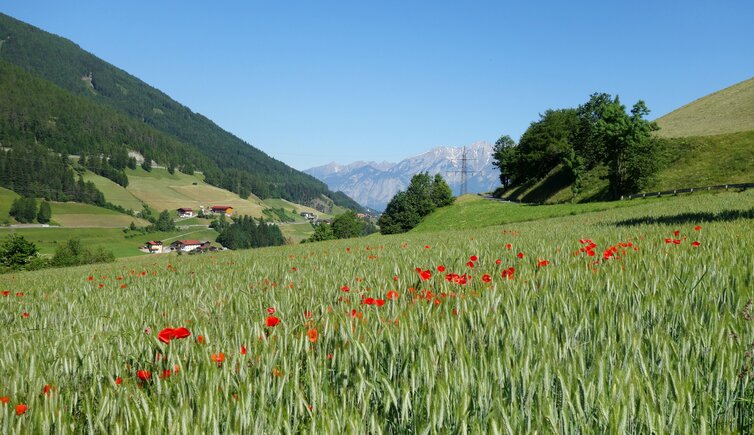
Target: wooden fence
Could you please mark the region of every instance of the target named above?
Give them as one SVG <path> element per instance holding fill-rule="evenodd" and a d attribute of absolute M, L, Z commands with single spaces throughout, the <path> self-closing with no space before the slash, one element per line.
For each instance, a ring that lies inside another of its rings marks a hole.
<path fill-rule="evenodd" d="M 640 193 L 631 195 L 621 196 L 621 200 L 652 197 L 658 197 L 668 195 L 674 195 L 682 193 L 692 193 L 702 191 L 738 189 L 744 190 L 750 188 L 754 188 L 754 183 L 742 183 L 738 184 L 730 184 L 710 186 L 679 189 L 664 191 L 645 193 Z"/>

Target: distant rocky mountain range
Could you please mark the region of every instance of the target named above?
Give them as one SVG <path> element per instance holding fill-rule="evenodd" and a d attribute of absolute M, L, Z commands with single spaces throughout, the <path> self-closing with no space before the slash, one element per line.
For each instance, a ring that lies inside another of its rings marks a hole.
<path fill-rule="evenodd" d="M 393 196 L 400 190 L 405 190 L 414 174 L 425 171 L 432 175 L 439 173 L 444 177 L 456 195 L 460 194 L 462 161 L 464 147 L 450 147 L 445 146 L 434 148 L 426 153 L 407 158 L 397 163 L 383 162 L 367 162 L 359 161 L 344 165 L 333 162 L 325 165 L 308 169 L 304 171 L 326 183 L 331 190 L 344 192 L 363 206 L 382 211 Z M 467 193 L 478 193 L 494 190 L 499 184 L 499 170 L 492 165 L 493 144 L 481 141 L 466 147 L 467 169 Z"/>

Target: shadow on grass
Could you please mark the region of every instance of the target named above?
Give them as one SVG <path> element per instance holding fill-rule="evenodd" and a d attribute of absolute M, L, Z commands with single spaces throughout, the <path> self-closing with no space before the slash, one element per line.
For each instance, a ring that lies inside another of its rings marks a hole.
<path fill-rule="evenodd" d="M 754 219 L 754 208 L 747 210 L 725 210 L 717 213 L 707 212 L 689 212 L 665 216 L 650 216 L 628 219 L 614 223 L 615 226 L 632 226 L 650 224 L 676 225 L 692 223 L 713 222 L 721 222 L 732 221 L 742 219 Z"/>

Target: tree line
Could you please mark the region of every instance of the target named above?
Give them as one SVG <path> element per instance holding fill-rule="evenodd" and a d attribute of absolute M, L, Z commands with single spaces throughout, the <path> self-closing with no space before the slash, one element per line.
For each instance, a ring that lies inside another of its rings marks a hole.
<path fill-rule="evenodd" d="M 618 98 L 605 93 L 596 93 L 591 95 L 588 101 L 578 107 L 545 111 L 538 120 L 531 123 L 517 144 L 510 136 L 504 135 L 496 142 L 493 164 L 501 170 L 500 178 L 504 187 L 512 187 L 543 178 L 556 166 L 561 165 L 576 192 L 582 188 L 585 173 L 600 165 L 607 167 L 610 197 L 614 198 L 637 192 L 648 184 L 659 168 L 658 155 L 663 143 L 652 136 L 652 132 L 658 129 L 656 124 L 645 119 L 650 111 L 641 99 L 628 111 Z"/>
<path fill-rule="evenodd" d="M 406 232 L 418 225 L 424 218 L 438 208 L 452 204 L 454 200 L 451 189 L 440 174 L 430 177 L 426 171 L 413 176 L 406 191 L 399 191 L 390 201 L 378 222 L 381 234 L 393 234 Z"/>
<path fill-rule="evenodd" d="M 0 272 L 20 270 L 34 270 L 51 267 L 63 267 L 108 262 L 113 262 L 115 258 L 113 253 L 101 247 L 91 248 L 84 246 L 79 239 L 71 239 L 58 245 L 54 254 L 51 258 L 46 258 L 39 255 L 39 251 L 34 243 L 15 233 L 11 233 L 8 237 L 0 240 Z"/>
<path fill-rule="evenodd" d="M 212 222 L 211 227 L 221 233 L 216 240 L 220 244 L 225 247 L 233 250 L 255 248 L 271 246 L 277 246 L 285 244 L 285 239 L 278 226 L 269 222 L 262 220 L 257 220 L 249 216 L 234 217 L 229 223 L 222 214 L 219 219 Z"/>

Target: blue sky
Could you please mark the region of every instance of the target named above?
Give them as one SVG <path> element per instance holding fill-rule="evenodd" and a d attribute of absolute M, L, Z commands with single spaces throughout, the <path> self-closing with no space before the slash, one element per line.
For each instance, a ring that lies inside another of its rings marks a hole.
<path fill-rule="evenodd" d="M 85 49 L 136 76 L 272 156 L 300 170 L 332 161 L 347 163 L 357 160 L 397 161 L 441 145 L 462 146 L 480 140 L 493 142 L 504 133 L 517 139 L 546 108 L 576 107 L 595 91 L 617 94 L 628 106 L 640 98 L 646 101 L 653 119 L 695 99 L 754 76 L 754 1 L 572 1 L 568 2 L 444 1 L 229 1 L 221 2 L 160 0 L 116 2 L 3 0 L 1 12 L 72 40 Z"/>

